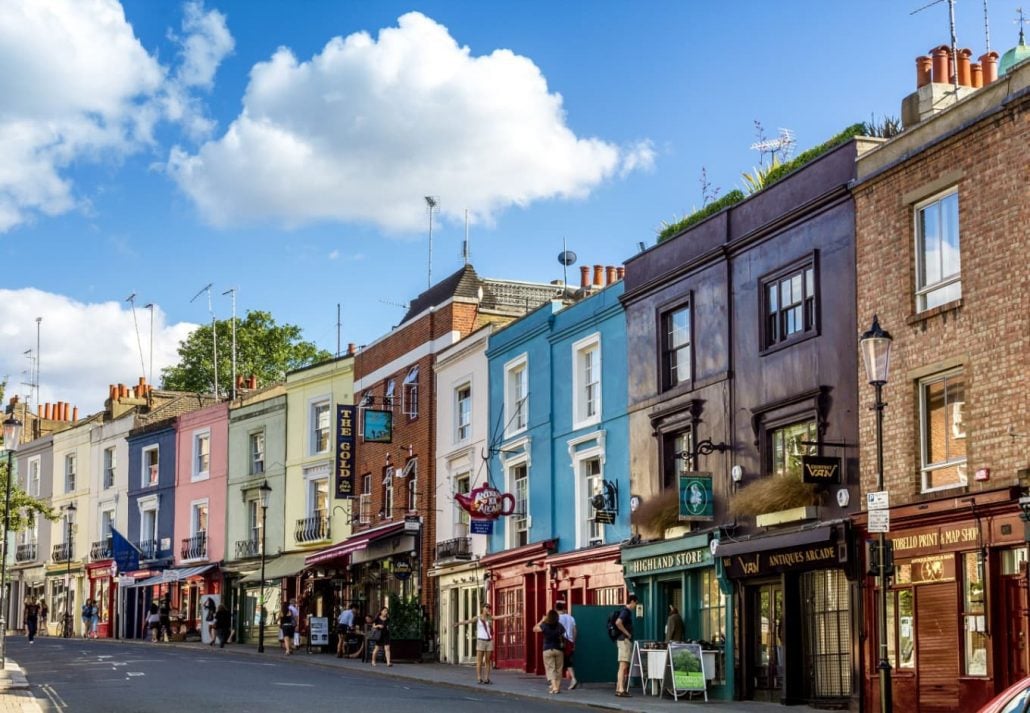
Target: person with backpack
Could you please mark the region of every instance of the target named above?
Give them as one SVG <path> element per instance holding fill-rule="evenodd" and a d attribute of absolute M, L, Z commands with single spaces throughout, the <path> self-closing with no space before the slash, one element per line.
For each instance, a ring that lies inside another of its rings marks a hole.
<path fill-rule="evenodd" d="M 552 608 L 541 621 L 533 627 L 534 632 L 543 634 L 543 658 L 545 673 L 550 685 L 549 692 L 557 695 L 560 691 L 564 646 L 566 631 L 560 622 L 558 612 Z"/>
<path fill-rule="evenodd" d="M 628 677 L 633 647 L 633 621 L 638 600 L 636 594 L 628 594 L 626 605 L 612 615 L 614 622 L 610 617 L 609 624 L 609 635 L 613 636 L 613 627 L 615 631 L 614 639 L 617 646 L 617 652 L 618 669 L 615 696 L 620 697 L 631 697 L 628 691 Z"/>

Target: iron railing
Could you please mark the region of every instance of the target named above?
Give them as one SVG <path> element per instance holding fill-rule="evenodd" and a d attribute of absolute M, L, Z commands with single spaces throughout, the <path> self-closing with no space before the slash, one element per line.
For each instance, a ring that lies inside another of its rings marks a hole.
<path fill-rule="evenodd" d="M 90 549 L 89 557 L 91 561 L 94 561 L 112 558 L 111 538 L 108 538 L 103 540 L 92 542 Z"/>
<path fill-rule="evenodd" d="M 462 537 L 436 543 L 436 559 L 440 560 L 453 558 L 456 559 L 471 559 L 472 555 L 471 548 L 471 537 Z"/>
<path fill-rule="evenodd" d="M 314 542 L 328 539 L 330 537 L 328 517 L 322 512 L 317 512 L 309 517 L 297 520 L 295 531 L 295 540 L 299 543 L 303 543 Z"/>
<path fill-rule="evenodd" d="M 185 560 L 201 559 L 207 557 L 207 542 L 206 531 L 201 531 L 190 537 L 182 540 L 181 558 Z"/>
<path fill-rule="evenodd" d="M 73 549 L 71 543 L 61 543 L 59 544 L 55 544 L 52 549 L 52 562 L 67 562 L 72 559 Z"/>
<path fill-rule="evenodd" d="M 15 562 L 26 562 L 35 560 L 37 556 L 37 543 L 32 542 L 30 543 L 17 544 Z"/>
<path fill-rule="evenodd" d="M 260 556 L 261 550 L 260 541 L 253 539 L 237 540 L 235 544 L 236 559 L 242 559 Z"/>
<path fill-rule="evenodd" d="M 159 548 L 159 541 L 154 539 L 149 540 L 142 540 L 138 542 L 138 547 L 141 553 L 139 557 L 143 560 L 153 560 L 158 558 Z"/>

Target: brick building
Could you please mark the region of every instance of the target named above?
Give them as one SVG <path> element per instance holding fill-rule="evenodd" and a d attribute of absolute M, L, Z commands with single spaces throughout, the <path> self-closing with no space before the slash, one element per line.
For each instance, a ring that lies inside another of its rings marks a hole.
<path fill-rule="evenodd" d="M 885 488 L 890 496 L 890 532 L 895 562 L 888 607 L 888 644 L 895 710 L 930 711 L 974 710 L 1027 672 L 1027 552 L 1019 500 L 1030 483 L 1030 262 L 1030 192 L 1027 184 L 1030 137 L 1030 64 L 1024 63 L 993 82 L 993 52 L 982 58 L 984 86 L 961 86 L 957 103 L 951 89 L 944 61 L 930 73 L 930 58 L 920 58 L 920 88 L 905 101 L 906 130 L 858 159 L 855 191 L 857 241 L 857 313 L 863 330 L 877 313 L 881 325 L 893 336 L 883 435 Z M 877 579 L 867 576 L 864 583 L 865 621 L 862 649 L 865 701 L 878 699 Z M 860 393 L 861 480 L 864 492 L 875 489 L 877 452 L 872 388 Z M 964 81 L 963 62 L 962 51 L 958 75 Z"/>

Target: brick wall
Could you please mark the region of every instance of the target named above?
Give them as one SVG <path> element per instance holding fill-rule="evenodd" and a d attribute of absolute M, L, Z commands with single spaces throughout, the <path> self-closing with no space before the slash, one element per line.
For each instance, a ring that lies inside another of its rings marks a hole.
<path fill-rule="evenodd" d="M 919 132 L 926 135 L 922 145 L 909 150 L 905 157 L 855 186 L 859 333 L 868 328 L 874 312 L 894 338 L 889 382 L 885 387 L 884 474 L 892 505 L 940 497 L 953 497 L 1016 484 L 1019 471 L 1027 469 L 1030 458 L 1030 248 L 1030 188 L 1026 147 L 1030 144 L 1029 96 L 1024 95 L 990 115 L 975 117 L 979 107 L 959 105 L 942 115 L 937 135 L 929 121 Z M 921 494 L 918 379 L 956 365 L 965 369 L 965 416 L 968 486 L 931 494 Z M 960 302 L 918 315 L 915 311 L 915 202 L 945 189 L 945 184 L 958 185 L 962 295 Z M 863 490 L 874 489 L 876 476 L 875 419 L 869 408 L 875 397 L 860 362 L 860 456 Z M 990 468 L 990 482 L 976 483 L 973 474 L 980 468 Z M 966 126 L 948 137 L 948 128 Z"/>

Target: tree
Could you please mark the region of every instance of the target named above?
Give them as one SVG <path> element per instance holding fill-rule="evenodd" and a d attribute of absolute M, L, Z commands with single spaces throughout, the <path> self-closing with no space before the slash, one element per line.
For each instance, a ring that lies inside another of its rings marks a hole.
<path fill-rule="evenodd" d="M 289 324 L 277 325 L 269 311 L 247 311 L 246 317 L 237 320 L 236 332 L 237 348 L 237 373 L 244 377 L 255 375 L 261 385 L 283 381 L 287 372 L 331 358 L 332 354 L 301 338 L 301 328 Z M 212 324 L 205 324 L 190 334 L 178 347 L 179 363 L 162 370 L 162 386 L 166 389 L 191 392 L 211 393 L 213 381 Z M 217 320 L 218 380 L 221 394 L 230 394 L 232 385 L 232 320 Z"/>

